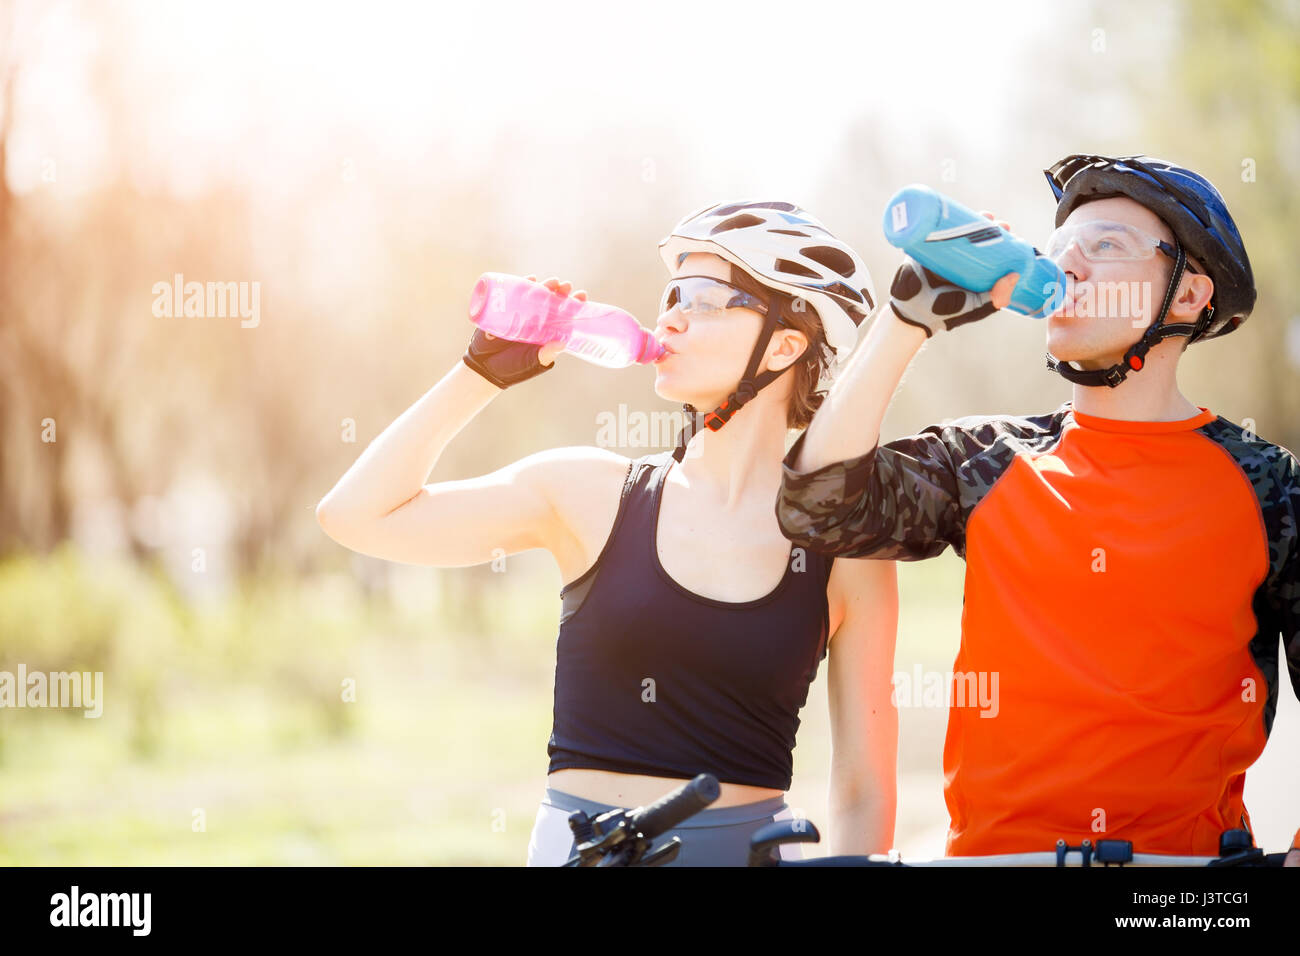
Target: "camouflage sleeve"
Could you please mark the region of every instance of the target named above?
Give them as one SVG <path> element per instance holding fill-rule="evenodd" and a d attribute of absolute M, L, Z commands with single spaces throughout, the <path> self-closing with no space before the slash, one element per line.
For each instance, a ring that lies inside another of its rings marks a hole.
<path fill-rule="evenodd" d="M 1251 599 L 1258 629 L 1250 644 L 1251 655 L 1268 682 L 1268 694 L 1263 711 L 1265 733 L 1270 733 L 1282 684 L 1279 673 L 1279 637 L 1293 691 L 1300 697 L 1300 545 L 1297 538 L 1297 524 L 1300 517 L 1300 463 L 1287 448 L 1263 440 L 1236 424 L 1220 418 L 1200 430 L 1226 450 L 1251 485 L 1258 502 L 1268 548 L 1266 576 Z"/>
<path fill-rule="evenodd" d="M 793 468 L 805 436 L 801 435 L 784 459 L 782 484 L 775 511 L 783 533 L 795 543 L 822 553 L 852 558 L 867 557 L 890 560 L 919 560 L 939 555 L 950 543 L 963 552 L 964 525 L 957 478 L 949 447 L 943 440 L 938 427 L 880 446 L 862 456 L 801 473 Z"/>

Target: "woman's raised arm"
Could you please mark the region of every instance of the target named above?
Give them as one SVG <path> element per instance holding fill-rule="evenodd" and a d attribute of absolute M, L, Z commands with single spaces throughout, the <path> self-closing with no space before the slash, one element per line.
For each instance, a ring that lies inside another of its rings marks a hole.
<path fill-rule="evenodd" d="M 538 547 L 554 549 L 572 535 L 564 517 L 568 502 L 590 481 L 599 480 L 618 457 L 598 449 L 564 448 L 535 454 L 489 474 L 470 479 L 424 484 L 447 445 L 502 389 L 465 362 L 459 362 L 439 382 L 395 420 L 366 449 L 319 504 L 315 512 L 324 531 L 335 541 L 353 550 L 388 560 L 437 566 L 465 566 L 484 562 L 498 556 Z M 492 365 L 500 353 L 474 357 L 490 374 L 497 370 L 519 382 L 538 373 L 560 349 L 555 344 L 542 347 L 508 344 L 515 353 Z M 551 278 L 546 284 L 561 294 L 568 294 L 570 285 Z M 499 349 L 498 339 L 487 348 Z"/>

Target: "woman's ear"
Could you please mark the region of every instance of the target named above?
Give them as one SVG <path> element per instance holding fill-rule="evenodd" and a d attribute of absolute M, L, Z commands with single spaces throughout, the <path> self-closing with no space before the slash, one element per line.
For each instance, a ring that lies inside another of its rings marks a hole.
<path fill-rule="evenodd" d="M 798 360 L 805 352 L 809 344 L 807 336 L 798 330 L 790 329 L 776 329 L 768 346 L 767 367 L 774 371 L 784 370 Z"/>

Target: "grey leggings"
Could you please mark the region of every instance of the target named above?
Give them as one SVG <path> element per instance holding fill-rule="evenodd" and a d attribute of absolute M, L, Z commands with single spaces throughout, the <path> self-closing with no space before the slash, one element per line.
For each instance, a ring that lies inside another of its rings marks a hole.
<path fill-rule="evenodd" d="M 775 819 L 788 819 L 792 817 L 783 796 L 775 796 L 758 802 L 701 811 L 655 840 L 656 847 L 677 835 L 683 844 L 676 858 L 666 866 L 745 866 L 748 858 L 750 836 L 756 830 Z M 577 852 L 567 820 L 570 813 L 580 809 L 592 817 L 614 808 L 610 805 L 582 798 L 548 787 L 537 817 L 529 847 L 528 866 L 559 866 Z M 801 857 L 797 845 L 787 845 L 782 848 L 782 859 L 797 859 Z"/>

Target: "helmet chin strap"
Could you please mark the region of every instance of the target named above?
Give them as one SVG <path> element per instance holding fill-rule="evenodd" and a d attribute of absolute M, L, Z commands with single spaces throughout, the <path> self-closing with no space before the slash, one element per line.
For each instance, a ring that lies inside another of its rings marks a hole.
<path fill-rule="evenodd" d="M 701 416 L 697 409 L 690 403 L 683 404 L 686 421 L 678 437 L 677 446 L 672 456 L 679 464 L 683 459 L 688 443 L 700 429 L 701 421 L 712 432 L 722 428 L 738 410 L 754 398 L 758 391 L 770 384 L 786 371 L 793 367 L 793 363 L 785 368 L 776 371 L 769 369 L 761 374 L 757 371 L 768 344 L 780 321 L 779 310 L 774 302 L 767 314 L 743 376 L 738 386 L 716 409 Z"/>
<path fill-rule="evenodd" d="M 1126 351 L 1121 362 L 1104 369 L 1088 370 L 1077 369 L 1069 363 L 1057 360 L 1050 352 L 1046 353 L 1046 366 L 1072 383 L 1085 386 L 1107 386 L 1113 388 L 1121 384 L 1129 374 L 1143 368 L 1148 351 L 1156 344 L 1166 338 L 1181 335 L 1189 336 L 1193 341 L 1209 326 L 1214 309 L 1208 305 L 1196 322 L 1166 325 L 1164 321 L 1186 267 L 1186 254 L 1182 244 L 1175 239 L 1176 252 L 1174 269 L 1158 315 L 1139 340 Z"/>

